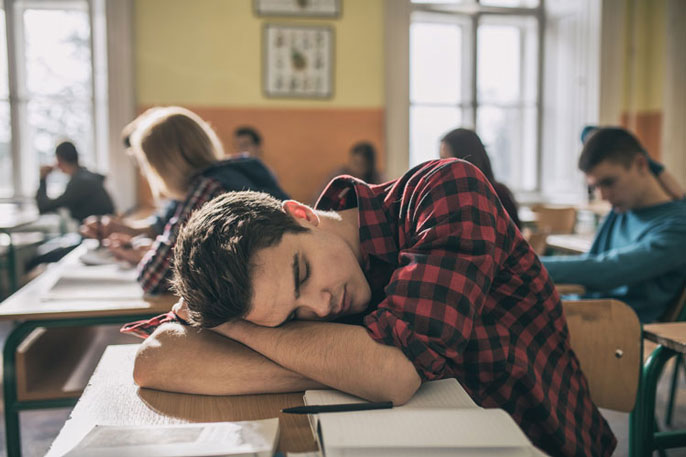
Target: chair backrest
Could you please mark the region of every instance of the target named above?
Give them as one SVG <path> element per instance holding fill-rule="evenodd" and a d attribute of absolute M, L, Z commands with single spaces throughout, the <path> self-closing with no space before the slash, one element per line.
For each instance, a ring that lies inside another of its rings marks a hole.
<path fill-rule="evenodd" d="M 537 255 L 544 255 L 546 248 L 546 243 L 548 232 L 546 231 L 533 231 L 527 227 L 522 232 L 522 234 L 529 243 L 532 248 Z"/>
<path fill-rule="evenodd" d="M 538 231 L 542 231 L 554 234 L 570 234 L 574 232 L 576 217 L 576 208 L 572 206 L 535 205 L 534 205 L 531 209 L 536 214 L 536 224 Z"/>
<path fill-rule="evenodd" d="M 680 292 L 673 302 L 669 305 L 665 311 L 658 320 L 660 322 L 671 322 L 686 321 L 686 282 L 685 282 Z"/>
<path fill-rule="evenodd" d="M 635 403 L 641 365 L 642 335 L 641 325 L 633 309 L 622 302 L 610 299 L 568 301 L 562 302 L 569 330 L 571 346 L 580 362 L 582 370 L 588 380 L 591 396 L 595 404 L 600 407 L 627 412 L 632 411 Z"/>

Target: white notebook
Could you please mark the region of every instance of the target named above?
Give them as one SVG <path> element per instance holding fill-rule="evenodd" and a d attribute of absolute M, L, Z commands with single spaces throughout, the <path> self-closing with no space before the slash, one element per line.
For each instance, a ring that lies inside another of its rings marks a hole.
<path fill-rule="evenodd" d="M 405 405 L 391 409 L 319 414 L 310 418 L 326 457 L 433 456 L 527 456 L 540 455 L 511 417 L 502 409 L 484 409 L 476 405 L 455 378 L 424 383 L 412 399 Z M 306 391 L 305 404 L 312 405 L 360 402 L 359 398 L 336 391 Z"/>
<path fill-rule="evenodd" d="M 100 266 L 77 266 L 64 271 L 54 285 L 42 296 L 42 300 L 78 300 L 111 299 L 127 300 L 143 298 L 143 292 L 136 280 L 137 274 L 136 269 L 123 269 L 117 265 L 104 265 Z"/>
<path fill-rule="evenodd" d="M 279 423 L 277 418 L 262 420 L 235 422 L 199 423 L 175 425 L 135 426 L 121 426 L 95 425 L 82 440 L 63 457 L 89 457 L 93 456 L 104 457 L 171 457 L 194 456 L 198 457 L 217 456 L 240 456 L 269 457 L 273 455 L 277 447 L 279 434 Z"/>

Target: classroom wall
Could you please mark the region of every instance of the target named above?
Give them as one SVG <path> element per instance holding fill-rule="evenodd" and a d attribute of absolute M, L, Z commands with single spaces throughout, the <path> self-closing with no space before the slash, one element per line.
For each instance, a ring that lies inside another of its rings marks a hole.
<path fill-rule="evenodd" d="M 349 147 L 358 140 L 370 140 L 381 152 L 377 163 L 384 164 L 383 0 L 342 0 L 342 15 L 335 19 L 267 18 L 254 16 L 252 0 L 136 0 L 134 7 L 136 86 L 137 107 L 140 112 L 151 106 L 179 104 L 193 110 L 212 124 L 223 141 L 227 152 L 231 152 L 231 135 L 236 126 L 247 124 L 256 127 L 264 136 L 264 160 L 275 172 L 285 189 L 295 198 L 309 202 L 333 170 L 346 162 Z M 335 39 L 334 96 L 328 100 L 266 98 L 262 92 L 262 29 L 265 23 L 328 25 L 334 29 Z"/>
<path fill-rule="evenodd" d="M 635 133 L 649 152 L 659 160 L 662 155 L 662 139 L 666 46 L 666 8 L 667 0 L 626 0 L 624 50 L 623 107 L 620 120 L 621 124 Z"/>

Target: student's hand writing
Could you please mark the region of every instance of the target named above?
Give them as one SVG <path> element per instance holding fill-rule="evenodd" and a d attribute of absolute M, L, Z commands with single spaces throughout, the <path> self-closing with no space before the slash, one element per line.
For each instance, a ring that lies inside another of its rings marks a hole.
<path fill-rule="evenodd" d="M 152 245 L 152 239 L 141 237 L 135 237 L 122 233 L 111 233 L 102 243 L 117 259 L 126 261 L 133 265 L 138 264 Z"/>
<path fill-rule="evenodd" d="M 84 220 L 79 230 L 84 237 L 97 239 L 98 237 L 106 238 L 115 233 L 129 234 L 129 227 L 116 217 L 112 216 L 90 216 Z"/>

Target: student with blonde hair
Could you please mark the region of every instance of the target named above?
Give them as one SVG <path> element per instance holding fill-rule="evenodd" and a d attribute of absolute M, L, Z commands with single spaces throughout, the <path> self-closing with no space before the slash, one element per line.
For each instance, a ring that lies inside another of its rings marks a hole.
<path fill-rule="evenodd" d="M 153 294 L 164 292 L 168 289 L 172 268 L 173 247 L 179 230 L 191 213 L 213 198 L 228 191 L 252 190 L 266 192 L 279 199 L 288 199 L 287 195 L 280 187 L 264 164 L 256 158 L 248 157 L 221 159 L 224 154 L 222 145 L 213 129 L 195 113 L 180 107 L 164 107 L 147 111 L 135 124 L 128 138 L 132 152 L 149 183 L 156 199 L 169 198 L 176 203 L 160 235 L 144 250 L 131 250 L 126 241 L 138 230 L 119 221 L 106 228 L 106 233 L 100 233 L 109 237 L 111 249 L 116 255 L 138 263 L 140 284 L 146 293 Z M 87 236 L 95 236 L 97 228 L 94 223 L 88 223 L 81 231 Z M 127 258 L 126 249 L 133 251 Z"/>

